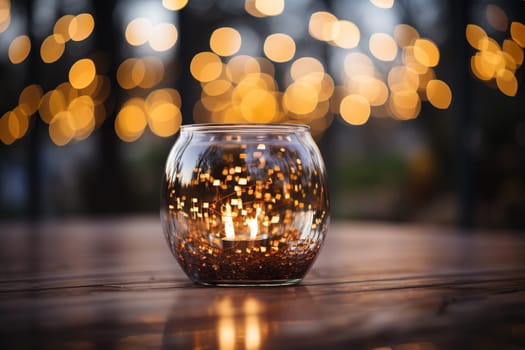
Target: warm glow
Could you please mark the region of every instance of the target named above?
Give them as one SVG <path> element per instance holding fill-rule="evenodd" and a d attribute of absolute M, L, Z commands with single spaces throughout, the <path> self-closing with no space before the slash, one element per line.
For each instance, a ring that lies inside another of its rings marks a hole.
<path fill-rule="evenodd" d="M 508 24 L 508 18 L 504 10 L 499 7 L 495 5 L 489 4 L 486 9 L 486 15 L 488 23 L 495 29 L 503 32 L 507 30 Z"/>
<path fill-rule="evenodd" d="M 115 131 L 120 139 L 127 142 L 132 142 L 138 139 L 143 134 L 147 121 L 143 106 L 143 102 L 139 99 L 135 98 L 128 101 L 119 112 L 115 120 Z"/>
<path fill-rule="evenodd" d="M 392 8 L 394 4 L 394 0 L 371 0 L 369 1 L 377 7 L 386 9 L 391 8 Z"/>
<path fill-rule="evenodd" d="M 342 48 L 346 48 L 347 49 L 356 47 L 358 45 L 360 38 L 360 32 L 358 27 L 352 22 L 345 20 L 337 20 L 332 26 L 332 39 L 334 44 Z"/>
<path fill-rule="evenodd" d="M 416 91 L 403 90 L 405 91 L 392 91 L 389 102 L 389 106 L 394 116 L 398 119 L 402 120 L 406 120 L 413 119 L 417 117 L 420 111 L 421 107 L 421 101 Z"/>
<path fill-rule="evenodd" d="M 29 117 L 23 111 L 18 108 L 16 108 L 8 114 L 7 125 L 10 133 L 15 139 L 19 139 L 23 137 L 26 133 L 28 129 L 29 125 Z"/>
<path fill-rule="evenodd" d="M 203 86 L 203 90 L 206 95 L 211 96 L 218 96 L 223 94 L 230 90 L 232 87 L 232 85 L 230 81 L 223 79 L 218 79 L 204 84 Z"/>
<path fill-rule="evenodd" d="M 412 69 L 421 75 L 421 74 L 425 74 L 429 69 L 430 68 L 422 64 L 416 59 L 415 54 L 415 50 L 414 46 L 408 46 L 403 49 L 402 54 L 402 61 L 404 65 Z M 420 54 L 424 57 L 425 54 Z"/>
<path fill-rule="evenodd" d="M 300 80 L 291 84 L 286 90 L 283 96 L 283 104 L 284 108 L 291 112 L 299 115 L 306 114 L 312 112 L 315 108 L 318 102 L 318 95 L 317 91 L 314 86 L 305 82 Z"/>
<path fill-rule="evenodd" d="M 240 33 L 236 29 L 229 27 L 223 27 L 217 29 L 212 32 L 210 39 L 210 47 L 213 52 L 220 56 L 229 56 L 233 55 L 239 51 L 242 42 Z"/>
<path fill-rule="evenodd" d="M 136 64 L 139 60 L 135 58 L 129 58 L 122 62 L 119 66 L 117 70 L 117 81 L 122 88 L 127 89 L 131 89 L 137 87 L 140 82 L 134 81 L 132 72 Z"/>
<path fill-rule="evenodd" d="M 45 38 L 41 45 L 40 52 L 41 58 L 44 63 L 52 63 L 57 61 L 63 55 L 65 48 L 64 41 L 62 35 L 58 34 L 52 34 Z"/>
<path fill-rule="evenodd" d="M 342 118 L 348 123 L 352 125 L 361 125 L 365 124 L 368 120 L 370 116 L 371 110 L 370 105 L 366 98 L 360 95 L 356 94 L 350 94 L 342 99 L 340 106 L 340 113 Z"/>
<path fill-rule="evenodd" d="M 511 56 L 514 61 L 515 64 L 519 66 L 523 63 L 524 59 L 524 53 L 520 46 L 515 42 L 512 40 L 504 40 L 502 47 L 503 51 L 507 53 Z"/>
<path fill-rule="evenodd" d="M 264 15 L 269 16 L 276 16 L 281 14 L 284 10 L 285 4 L 284 0 L 255 0 L 255 7 L 258 11 Z"/>
<path fill-rule="evenodd" d="M 486 39 L 488 37 L 485 31 L 480 26 L 472 24 L 468 24 L 466 28 L 466 37 L 469 44 L 474 48 L 479 50 L 483 50 L 482 49 L 481 45 L 482 39 Z"/>
<path fill-rule="evenodd" d="M 498 71 L 496 77 L 496 81 L 498 89 L 504 94 L 511 97 L 516 96 L 518 88 L 518 83 L 515 75 L 510 71 L 506 69 L 502 69 Z"/>
<path fill-rule="evenodd" d="M 11 19 L 11 7 L 10 0 L 0 0 L 0 33 L 2 33 L 9 27 Z"/>
<path fill-rule="evenodd" d="M 38 85 L 34 84 L 28 86 L 23 89 L 19 96 L 19 105 L 25 113 L 29 116 L 35 113 L 38 109 L 40 104 L 40 100 L 42 97 L 42 88 Z"/>
<path fill-rule="evenodd" d="M 160 83 L 164 76 L 164 65 L 162 61 L 159 57 L 155 56 L 148 56 L 141 59 L 144 66 L 144 74 L 142 80 L 137 84 L 142 88 L 147 89 L 151 88 Z"/>
<path fill-rule="evenodd" d="M 208 82 L 213 80 L 219 77 L 222 72 L 223 65 L 219 57 L 215 54 L 211 52 L 202 52 L 195 55 L 192 60 L 190 66 L 190 71 L 193 77 L 197 80 L 203 82 Z"/>
<path fill-rule="evenodd" d="M 278 34 L 273 34 L 267 37 L 264 43 L 264 52 L 267 57 L 271 60 L 275 62 L 286 62 L 292 59 L 295 54 L 296 46 L 293 38 L 288 35 L 280 33 L 276 33 Z"/>
<path fill-rule="evenodd" d="M 60 146 L 64 146 L 72 140 L 75 135 L 75 131 L 73 123 L 73 115 L 68 111 L 61 111 L 55 115 L 49 126 L 49 135 L 51 139 L 56 145 Z"/>
<path fill-rule="evenodd" d="M 449 86 L 444 82 L 440 80 L 432 80 L 428 82 L 426 89 L 426 94 L 429 102 L 435 107 L 439 109 L 446 109 L 450 106 L 452 98 L 452 93 Z"/>
<path fill-rule="evenodd" d="M 81 59 L 74 63 L 69 72 L 69 80 L 72 86 L 77 89 L 81 89 L 86 87 L 92 82 L 96 75 L 96 68 L 94 62 L 90 59 Z"/>
<path fill-rule="evenodd" d="M 333 28 L 334 24 L 338 21 L 336 16 L 331 13 L 323 11 L 319 11 L 312 14 L 309 21 L 309 32 L 312 37 L 318 40 L 325 41 L 331 41 L 333 37 Z"/>
<path fill-rule="evenodd" d="M 512 22 L 510 30 L 511 36 L 514 41 L 523 48 L 525 48 L 525 24 L 518 22 Z"/>
<path fill-rule="evenodd" d="M 437 47 L 433 42 L 427 39 L 416 39 L 414 46 L 414 54 L 415 58 L 418 62 L 424 66 L 429 67 L 434 67 L 438 65 L 440 57 L 439 49 Z"/>
<path fill-rule="evenodd" d="M 84 95 L 76 98 L 71 101 L 68 106 L 68 110 L 71 114 L 72 118 L 72 122 L 73 128 L 75 132 L 74 138 L 77 140 L 82 140 L 86 138 L 91 134 L 95 127 L 95 122 L 94 111 L 95 107 L 92 98 L 89 96 Z"/>
<path fill-rule="evenodd" d="M 18 64 L 24 61 L 28 56 L 30 52 L 31 46 L 30 38 L 26 35 L 22 35 L 17 37 L 13 40 L 9 46 L 8 53 L 9 60 L 14 64 Z"/>
<path fill-rule="evenodd" d="M 369 42 L 369 49 L 373 56 L 380 60 L 385 61 L 391 61 L 395 59 L 397 55 L 398 50 L 397 45 L 394 39 L 390 35 L 383 33 L 375 33 L 371 35 Z"/>
<path fill-rule="evenodd" d="M 394 37 L 399 47 L 403 48 L 414 45 L 415 41 L 420 38 L 418 31 L 413 27 L 409 25 L 405 24 L 400 24 L 395 26 L 394 33 Z"/>
<path fill-rule="evenodd" d="M 251 122 L 266 123 L 271 121 L 275 116 L 277 112 L 277 102 L 275 97 L 272 93 L 262 89 L 255 89 L 248 92 L 243 98 L 240 104 L 241 112 L 243 116 L 247 121 Z"/>
<path fill-rule="evenodd" d="M 387 80 L 389 86 L 391 90 L 403 91 L 404 90 L 416 91 L 419 87 L 419 76 L 416 71 L 408 67 L 404 66 L 397 66 L 392 68 L 388 74 Z"/>
<path fill-rule="evenodd" d="M 177 41 L 178 37 L 178 33 L 177 29 L 174 24 L 168 23 L 161 23 L 153 27 L 149 38 L 149 42 L 150 46 L 154 51 L 161 52 L 166 51 L 173 47 Z"/>
<path fill-rule="evenodd" d="M 174 103 L 165 103 L 157 104 L 151 108 L 148 114 L 148 124 L 151 131 L 156 135 L 162 137 L 168 137 L 173 135 L 179 130 L 182 120 L 182 118 L 180 110 Z"/>
<path fill-rule="evenodd" d="M 81 41 L 86 39 L 93 31 L 95 22 L 93 16 L 88 13 L 83 13 L 74 17 L 70 22 L 68 31 L 70 36 L 71 40 L 76 41 Z"/>
<path fill-rule="evenodd" d="M 125 35 L 127 41 L 130 45 L 135 46 L 139 46 L 145 44 L 149 39 L 151 35 L 152 29 L 153 31 L 153 26 L 150 20 L 145 18 L 137 18 L 128 23 L 126 28 Z"/>
<path fill-rule="evenodd" d="M 71 23 L 71 22 L 75 16 L 71 15 L 64 15 L 56 21 L 55 26 L 54 24 L 53 34 L 56 34 L 55 40 L 63 44 L 71 39 L 69 32 L 69 27 Z"/>
<path fill-rule="evenodd" d="M 257 59 L 250 56 L 244 55 L 239 55 L 231 58 L 228 62 L 226 66 L 226 76 L 231 82 L 238 83 L 244 79 L 248 74 L 257 74 L 261 72 L 261 67 Z"/>
<path fill-rule="evenodd" d="M 13 143 L 16 139 L 10 132 L 8 124 L 9 122 L 10 112 L 6 112 L 0 119 L 0 139 L 4 144 L 9 145 Z"/>
<path fill-rule="evenodd" d="M 294 61 L 290 69 L 290 74 L 293 80 L 297 80 L 311 73 L 324 73 L 324 67 L 320 61 L 312 57 L 303 57 Z"/>
<path fill-rule="evenodd" d="M 364 75 L 373 76 L 375 70 L 374 65 L 370 58 L 366 55 L 362 53 L 357 52 L 353 52 L 346 55 L 344 62 L 344 70 L 347 77 L 351 78 L 357 75 Z"/>
<path fill-rule="evenodd" d="M 356 94 L 364 97 L 368 101 L 371 106 L 379 106 L 384 104 L 388 99 L 389 93 L 388 88 L 384 82 L 374 77 L 366 75 L 357 75 L 351 79 L 348 83 L 348 92 L 351 94 Z"/>
<path fill-rule="evenodd" d="M 188 1 L 189 0 L 162 0 L 162 4 L 166 9 L 174 11 L 177 11 L 182 9 L 187 5 Z"/>
<path fill-rule="evenodd" d="M 257 0 L 245 0 L 245 9 L 247 13 L 254 17 L 261 18 L 266 16 L 258 10 L 255 5 L 255 1 Z"/>
<path fill-rule="evenodd" d="M 145 110 L 148 115 L 152 114 L 155 109 L 160 105 L 167 104 L 171 104 L 175 106 L 180 109 L 181 105 L 181 97 L 179 93 L 176 89 L 168 88 L 164 88 L 162 89 L 158 89 L 153 91 L 149 93 L 146 99 L 144 104 Z"/>
<path fill-rule="evenodd" d="M 319 102 L 328 100 L 332 95 L 334 91 L 334 81 L 330 75 L 322 72 L 314 72 L 303 76 L 299 80 L 311 85 L 317 90 L 318 96 L 318 100 Z"/>

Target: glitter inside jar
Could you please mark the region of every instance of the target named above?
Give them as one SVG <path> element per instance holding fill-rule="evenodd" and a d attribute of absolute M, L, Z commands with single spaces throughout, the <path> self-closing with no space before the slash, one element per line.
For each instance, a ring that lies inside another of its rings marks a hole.
<path fill-rule="evenodd" d="M 315 259 L 323 242 L 328 222 L 328 204 L 325 169 L 319 151 L 311 137 L 307 126 L 280 124 L 271 125 L 253 124 L 227 125 L 202 124 L 183 126 L 179 136 L 168 157 L 161 196 L 161 218 L 168 245 L 184 272 L 196 283 L 216 285 L 281 285 L 297 283 L 302 279 Z"/>

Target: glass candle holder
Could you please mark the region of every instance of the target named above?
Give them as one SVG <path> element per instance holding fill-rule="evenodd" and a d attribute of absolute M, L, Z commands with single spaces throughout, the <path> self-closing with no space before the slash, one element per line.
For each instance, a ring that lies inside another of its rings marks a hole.
<path fill-rule="evenodd" d="M 161 195 L 161 219 L 167 243 L 179 264 L 191 280 L 197 283 L 209 285 L 285 285 L 300 282 L 317 256 L 325 236 L 329 218 L 329 204 L 326 185 L 326 171 L 319 151 L 310 134 L 308 126 L 288 124 L 196 124 L 182 126 L 179 137 L 170 151 L 166 164 Z"/>

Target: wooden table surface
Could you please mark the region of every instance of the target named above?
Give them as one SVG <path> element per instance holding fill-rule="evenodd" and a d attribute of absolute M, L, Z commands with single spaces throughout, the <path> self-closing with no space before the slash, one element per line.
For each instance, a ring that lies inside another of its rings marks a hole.
<path fill-rule="evenodd" d="M 419 225 L 345 222 L 332 223 L 319 257 L 301 284 L 285 287 L 248 288 L 203 287 L 191 284 L 168 251 L 157 216 L 109 219 L 80 219 L 34 224 L 0 224 L 0 349 L 156 349 L 340 349 L 519 349 L 525 347 L 525 234 L 499 231 L 462 232 L 452 229 Z"/>

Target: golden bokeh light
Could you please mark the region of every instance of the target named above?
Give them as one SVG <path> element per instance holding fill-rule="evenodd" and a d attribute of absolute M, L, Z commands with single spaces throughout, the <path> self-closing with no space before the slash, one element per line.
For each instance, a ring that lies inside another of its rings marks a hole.
<path fill-rule="evenodd" d="M 6 145 L 10 145 L 16 141 L 16 139 L 10 132 L 8 124 L 9 123 L 8 119 L 10 115 L 11 112 L 7 112 L 1 117 L 0 118 L 0 141 Z"/>
<path fill-rule="evenodd" d="M 512 39 L 520 46 L 525 49 L 525 24 L 524 24 L 520 22 L 512 22 L 511 25 L 510 31 Z"/>
<path fill-rule="evenodd" d="M 439 109 L 446 109 L 450 106 L 452 99 L 452 93 L 450 88 L 444 81 L 438 80 L 430 80 L 427 85 L 426 90 L 426 94 L 429 102 L 435 107 Z"/>
<path fill-rule="evenodd" d="M 178 31 L 176 27 L 171 23 L 160 23 L 153 27 L 149 39 L 149 44 L 151 48 L 155 51 L 159 52 L 163 52 L 168 50 L 172 48 L 176 43 L 178 39 Z"/>
<path fill-rule="evenodd" d="M 345 20 L 339 20 L 332 24 L 332 40 L 334 44 L 342 48 L 348 49 L 356 47 L 359 43 L 360 39 L 360 32 L 358 27 L 353 22 Z"/>
<path fill-rule="evenodd" d="M 0 33 L 2 33 L 7 30 L 10 24 L 11 18 L 11 7 L 10 0 L 0 0 Z"/>
<path fill-rule="evenodd" d="M 164 88 L 151 91 L 145 99 L 144 108 L 147 114 L 151 114 L 154 109 L 158 106 L 164 104 L 172 104 L 180 109 L 182 104 L 180 93 L 176 89 L 170 88 Z"/>
<path fill-rule="evenodd" d="M 164 103 L 156 103 L 149 111 L 147 115 L 147 122 L 150 129 L 155 135 L 162 137 L 168 137 L 174 135 L 180 128 L 182 121 L 182 116 L 179 107 L 172 103 L 166 102 Z"/>
<path fill-rule="evenodd" d="M 148 56 L 141 59 L 144 64 L 145 70 L 144 76 L 142 80 L 138 85 L 142 88 L 148 89 L 153 87 L 160 83 L 164 77 L 165 71 L 164 65 L 162 61 L 159 57 L 155 56 Z"/>
<path fill-rule="evenodd" d="M 491 26 L 495 29 L 503 32 L 507 30 L 508 24 L 508 18 L 504 10 L 500 7 L 492 4 L 488 4 L 486 8 L 486 14 L 487 20 L 490 26 Z"/>
<path fill-rule="evenodd" d="M 373 63 L 369 56 L 359 52 L 353 52 L 346 55 L 344 61 L 344 70 L 347 77 L 352 77 L 358 75 L 364 75 L 373 76 L 375 72 L 375 68 Z"/>
<path fill-rule="evenodd" d="M 72 86 L 76 89 L 81 89 L 87 87 L 94 79 L 96 75 L 96 68 L 94 62 L 90 59 L 81 59 L 74 63 L 70 69 L 69 74 L 69 81 Z"/>
<path fill-rule="evenodd" d="M 117 81 L 122 88 L 129 90 L 138 87 L 149 89 L 160 83 L 164 77 L 165 70 L 164 65 L 160 58 L 153 56 L 147 56 L 143 58 L 131 58 L 127 59 L 120 64 L 117 70 Z"/>
<path fill-rule="evenodd" d="M 213 31 L 210 37 L 210 47 L 213 52 L 220 56 L 229 56 L 233 55 L 238 52 L 241 46 L 242 40 L 240 33 L 236 29 L 229 27 L 222 27 Z"/>
<path fill-rule="evenodd" d="M 394 29 L 394 38 L 396 42 L 399 47 L 404 48 L 408 46 L 413 46 L 415 42 L 420 36 L 417 30 L 413 27 L 407 24 L 397 24 Z"/>
<path fill-rule="evenodd" d="M 19 64 L 23 62 L 28 56 L 30 52 L 31 48 L 31 43 L 29 37 L 26 35 L 20 35 L 14 39 L 10 44 L 8 50 L 8 56 L 11 63 L 15 64 Z"/>
<path fill-rule="evenodd" d="M 370 117 L 371 111 L 370 105 L 366 98 L 360 95 L 356 94 L 351 94 L 344 97 L 341 102 L 339 112 L 344 121 L 352 125 L 362 125 L 366 123 Z"/>
<path fill-rule="evenodd" d="M 466 28 L 466 37 L 469 44 L 474 48 L 478 50 L 482 50 L 481 43 L 488 37 L 487 34 L 484 29 L 477 25 L 473 24 L 468 24 Z"/>
<path fill-rule="evenodd" d="M 243 96 L 240 106 L 242 116 L 249 122 L 267 123 L 273 120 L 277 113 L 278 108 L 276 99 L 274 94 L 264 89 L 253 89 Z"/>
<path fill-rule="evenodd" d="M 428 70 L 430 68 L 420 63 L 416 58 L 415 51 L 416 51 L 414 46 L 406 46 L 402 51 L 402 61 L 405 66 L 409 67 L 415 71 L 419 74 L 425 74 Z M 426 54 L 422 54 L 424 58 Z"/>
<path fill-rule="evenodd" d="M 376 6 L 376 7 L 385 9 L 392 8 L 394 4 L 394 0 L 370 0 L 371 3 Z"/>
<path fill-rule="evenodd" d="M 507 40 L 504 40 L 502 47 L 503 51 L 509 54 L 512 58 L 517 66 L 521 66 L 524 60 L 524 53 L 520 46 L 515 42 L 512 40 Z"/>
<path fill-rule="evenodd" d="M 54 34 L 56 35 L 55 39 L 57 42 L 61 42 L 63 44 L 70 40 L 71 39 L 69 31 L 69 29 L 71 22 L 75 16 L 71 15 L 64 15 L 57 20 L 54 26 L 53 33 Z"/>
<path fill-rule="evenodd" d="M 215 53 L 209 52 L 200 52 L 194 56 L 191 62 L 190 67 L 190 71 L 193 77 L 197 80 L 201 82 L 208 82 L 214 80 L 220 76 L 223 70 L 223 65 L 221 59 Z"/>
<path fill-rule="evenodd" d="M 31 84 L 33 85 L 29 85 L 23 89 L 19 96 L 19 105 L 22 110 L 29 116 L 33 114 L 38 110 L 42 96 L 42 90 L 41 86 L 36 84 Z"/>
<path fill-rule="evenodd" d="M 128 24 L 125 31 L 125 36 L 126 40 L 130 45 L 135 46 L 140 46 L 146 43 L 149 39 L 153 30 L 153 26 L 150 20 L 146 18 L 136 18 L 131 21 Z"/>
<path fill-rule="evenodd" d="M 244 7 L 246 12 L 252 16 L 255 17 L 259 18 L 266 17 L 266 15 L 265 15 L 258 10 L 255 5 L 255 1 L 257 0 L 245 0 L 245 4 Z"/>
<path fill-rule="evenodd" d="M 347 82 L 346 88 L 349 94 L 356 94 L 361 96 L 365 98 L 371 106 L 379 106 L 384 104 L 388 99 L 389 93 L 388 88 L 383 81 L 372 76 L 366 75 L 356 75 Z"/>
<path fill-rule="evenodd" d="M 497 72 L 496 79 L 497 86 L 500 91 L 504 94 L 511 97 L 516 96 L 518 88 L 518 83 L 515 75 L 510 71 L 506 69 L 502 69 Z"/>
<path fill-rule="evenodd" d="M 419 86 L 419 76 L 417 72 L 410 67 L 402 66 L 396 66 L 391 68 L 388 74 L 387 79 L 388 84 L 391 90 L 403 91 L 404 90 L 414 91 L 418 90 Z"/>
<path fill-rule="evenodd" d="M 284 0 L 255 0 L 254 4 L 256 9 L 262 14 L 266 16 L 276 16 L 281 14 L 284 10 L 285 4 Z"/>
<path fill-rule="evenodd" d="M 414 44 L 414 55 L 416 60 L 424 66 L 429 67 L 433 67 L 437 66 L 439 62 L 440 56 L 439 50 L 435 43 L 434 43 L 428 39 L 417 39 Z"/>
<path fill-rule="evenodd" d="M 182 9 L 187 5 L 188 1 L 189 0 L 162 0 L 162 4 L 166 9 L 174 11 L 178 11 Z"/>
<path fill-rule="evenodd" d="M 318 95 L 318 101 L 322 102 L 330 99 L 334 91 L 335 86 L 332 77 L 328 74 L 321 72 L 313 72 L 303 76 L 298 80 L 300 80 L 308 84 L 313 86 L 317 91 Z"/>
<path fill-rule="evenodd" d="M 323 11 L 314 12 L 310 17 L 308 29 L 311 36 L 316 39 L 322 41 L 331 41 L 333 38 L 333 26 L 338 20 L 336 16 L 329 12 Z"/>
<path fill-rule="evenodd" d="M 75 140 L 81 140 L 85 139 L 90 136 L 95 127 L 95 119 L 94 114 L 95 106 L 93 101 L 90 96 L 83 95 L 75 98 L 70 102 L 68 106 L 68 110 L 71 114 L 71 123 L 73 127 Z"/>
<path fill-rule="evenodd" d="M 265 40 L 263 48 L 266 56 L 271 60 L 275 62 L 286 62 L 290 60 L 294 57 L 296 49 L 295 41 L 289 35 L 281 33 L 277 33 L 268 36 Z"/>
<path fill-rule="evenodd" d="M 61 58 L 65 50 L 65 46 L 64 41 L 62 35 L 58 34 L 53 34 L 46 37 L 42 43 L 40 49 L 40 54 L 41 58 L 44 63 L 51 63 L 55 62 Z"/>
<path fill-rule="evenodd" d="M 137 140 L 143 133 L 147 124 L 147 120 L 144 108 L 144 100 L 137 98 L 132 98 L 125 103 L 116 116 L 114 126 L 118 137 L 125 142 L 132 142 Z"/>
<path fill-rule="evenodd" d="M 295 81 L 309 74 L 314 73 L 324 73 L 324 68 L 322 64 L 318 59 L 311 57 L 303 57 L 294 61 L 290 69 L 290 74 L 293 80 Z"/>
<path fill-rule="evenodd" d="M 29 125 L 29 118 L 20 108 L 16 108 L 7 114 L 7 123 L 8 131 L 13 138 L 18 139 L 22 138 L 26 133 L 28 129 Z"/>
<path fill-rule="evenodd" d="M 369 43 L 369 49 L 373 56 L 382 61 L 392 61 L 396 58 L 398 50 L 397 44 L 393 38 L 389 35 L 385 33 L 375 33 L 370 36 Z"/>
<path fill-rule="evenodd" d="M 238 55 L 231 58 L 226 65 L 225 74 L 228 79 L 233 83 L 237 83 L 241 82 L 244 78 L 250 74 L 257 74 L 261 72 L 261 66 L 258 60 L 253 57 L 246 55 Z"/>
<path fill-rule="evenodd" d="M 301 115 L 307 114 L 311 112 L 316 108 L 318 101 L 318 94 L 316 88 L 304 81 L 300 80 L 289 85 L 284 93 L 283 98 L 283 107 L 287 110 L 291 112 L 296 114 Z"/>
<path fill-rule="evenodd" d="M 229 80 L 223 79 L 219 79 L 203 84 L 203 90 L 206 95 L 211 96 L 217 96 L 221 95 L 225 93 L 232 88 L 232 84 Z"/>
<path fill-rule="evenodd" d="M 88 13 L 82 13 L 72 18 L 68 28 L 69 36 L 73 41 L 80 41 L 84 40 L 91 35 L 93 31 L 95 23 L 94 19 L 92 15 Z"/>
<path fill-rule="evenodd" d="M 408 120 L 416 118 L 419 114 L 421 109 L 421 101 L 417 93 L 417 92 L 405 90 L 403 91 L 392 91 L 389 100 L 389 105 L 390 110 L 395 118 L 401 120 Z"/>
<path fill-rule="evenodd" d="M 51 139 L 55 144 L 59 146 L 63 146 L 70 142 L 75 136 L 75 131 L 73 123 L 73 116 L 71 112 L 67 111 L 61 111 L 55 115 L 49 126 L 49 135 Z"/>

